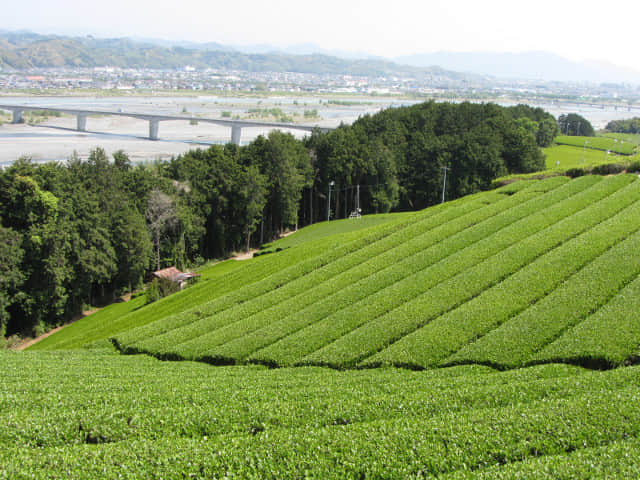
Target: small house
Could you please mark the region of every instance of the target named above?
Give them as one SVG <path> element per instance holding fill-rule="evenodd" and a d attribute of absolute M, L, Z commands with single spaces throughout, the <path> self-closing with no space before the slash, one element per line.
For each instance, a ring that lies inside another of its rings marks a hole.
<path fill-rule="evenodd" d="M 182 272 L 175 267 L 169 267 L 164 269 L 153 272 L 153 277 L 161 279 L 165 279 L 178 284 L 179 288 L 181 289 L 187 284 L 189 280 L 200 276 L 202 275 L 194 273 L 188 272 Z"/>

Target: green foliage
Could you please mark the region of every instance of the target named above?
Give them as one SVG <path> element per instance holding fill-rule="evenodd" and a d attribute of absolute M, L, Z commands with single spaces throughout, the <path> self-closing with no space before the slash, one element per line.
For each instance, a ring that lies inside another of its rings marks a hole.
<path fill-rule="evenodd" d="M 623 120 L 615 120 L 611 121 L 607 124 L 605 128 L 610 132 L 623 133 L 640 134 L 640 117 L 632 117 L 634 118 Z"/>
<path fill-rule="evenodd" d="M 332 237 L 320 238 L 314 242 L 293 244 L 276 254 L 257 257 L 255 266 L 244 274 L 245 286 L 227 294 L 212 293 L 208 301 L 115 337 L 123 351 L 144 352 L 164 358 L 198 359 L 214 363 L 261 363 L 271 365 L 313 364 L 340 367 L 385 364 L 432 367 L 444 362 L 485 361 L 480 358 L 457 357 L 455 353 L 478 337 L 489 339 L 504 324 L 532 304 L 543 305 L 545 296 L 564 295 L 561 287 L 581 271 L 611 271 L 611 278 L 603 274 L 589 290 L 600 288 L 613 296 L 637 270 L 621 268 L 620 261 L 628 263 L 628 254 L 617 252 L 637 240 L 623 240 L 634 232 L 640 189 L 635 175 L 608 177 L 584 176 L 570 182 L 566 177 L 510 185 L 500 190 L 460 200 L 372 228 L 349 234 L 354 241 L 321 253 L 317 247 L 332 244 Z M 563 301 L 577 312 L 591 308 L 589 296 L 574 294 L 575 303 Z M 517 354 L 486 361 L 502 367 L 515 365 Z M 538 310 L 531 322 L 547 318 L 562 326 L 557 316 Z M 520 347 L 525 362 L 551 340 L 533 344 L 530 356 Z M 505 348 L 492 343 L 488 350 L 493 356 Z M 627 359 L 636 353 L 627 349 Z M 279 273 L 267 275 L 265 269 Z"/>
<path fill-rule="evenodd" d="M 389 109 L 372 116 L 363 116 L 351 126 L 340 128 L 325 135 L 315 134 L 306 142 L 312 152 L 317 175 L 313 190 L 325 195 L 331 181 L 335 182 L 333 210 L 338 218 L 348 216 L 353 207 L 351 186 L 361 185 L 360 204 L 365 212 L 384 212 L 394 208 L 405 210 L 419 209 L 440 202 L 443 188 L 443 167 L 451 168 L 446 187 L 446 199 L 452 199 L 488 188 L 492 179 L 507 173 L 538 171 L 544 168 L 544 159 L 537 145 L 537 123 L 521 113 L 491 104 L 455 104 L 428 102 L 410 107 Z M 327 201 L 320 201 L 326 216 Z M 313 218 L 322 218 L 317 212 Z"/>
<path fill-rule="evenodd" d="M 146 296 L 146 303 L 149 304 L 175 293 L 181 289 L 177 283 L 164 278 L 154 278 L 147 286 L 145 290 Z"/>
<path fill-rule="evenodd" d="M 288 226 L 295 226 L 298 222 L 298 205 L 304 186 L 310 186 L 312 179 L 312 172 L 309 160 L 309 156 L 303 145 L 290 134 L 285 134 L 278 131 L 273 131 L 266 137 L 260 136 L 241 153 L 244 163 L 256 166 L 260 174 L 264 176 L 264 183 L 266 190 L 263 218 L 264 224 L 261 239 L 271 239 L 278 236 Z"/>
<path fill-rule="evenodd" d="M 115 292 L 130 289 L 139 283 L 149 264 L 150 242 L 143 217 L 136 207 L 129 186 L 134 185 L 141 170 L 128 168 L 128 160 L 122 151 L 114 155 L 116 162 L 111 165 L 102 149 L 95 149 L 84 162 L 76 157 L 70 159 L 68 165 L 52 164 L 36 165 L 25 159 L 20 160 L 0 174 L 0 212 L 4 225 L 12 229 L 20 238 L 20 247 L 24 253 L 18 269 L 24 277 L 21 287 L 13 298 L 8 333 L 19 332 L 30 333 L 30 329 L 54 326 L 80 312 L 83 304 L 95 304 L 111 298 Z"/>
<path fill-rule="evenodd" d="M 235 282 L 228 278 L 222 278 L 234 271 L 248 266 L 247 262 L 239 262 L 230 260 L 197 270 L 202 276 L 198 282 L 185 289 L 158 302 L 146 306 L 146 295 L 142 292 L 138 292 L 128 302 L 118 301 L 84 318 L 80 319 L 54 334 L 29 347 L 30 350 L 38 350 L 77 349 L 97 341 L 104 341 L 120 332 L 184 310 L 190 305 L 198 305 L 211 296 L 210 289 L 220 293 L 239 287 L 238 278 Z"/>
<path fill-rule="evenodd" d="M 523 127 L 534 136 L 539 147 L 549 147 L 553 142 L 555 137 L 560 133 L 560 129 L 556 120 L 552 115 L 541 108 L 535 108 L 522 104 L 514 107 L 510 107 L 506 110 L 515 120 L 518 125 Z"/>
<path fill-rule="evenodd" d="M 636 313 L 639 307 L 638 302 L 640 298 L 640 277 L 636 277 L 616 294 L 611 300 L 593 313 L 589 312 L 585 318 L 574 326 L 565 330 L 559 338 L 549 344 L 535 356 L 535 361 L 553 362 L 560 357 L 570 362 L 591 365 L 598 367 L 619 366 L 631 361 L 637 361 L 637 351 L 635 358 L 629 358 L 629 352 L 633 352 L 637 348 L 638 330 L 639 326 L 636 317 Z M 627 269 L 626 265 L 622 268 Z"/>
<path fill-rule="evenodd" d="M 13 407 L 0 410 L 0 445 L 4 451 L 3 470 L 9 478 L 91 478 L 127 476 L 133 478 L 227 477 L 232 478 L 390 478 L 449 477 L 520 478 L 550 472 L 554 478 L 585 478 L 591 475 L 636 477 L 640 417 L 638 409 L 628 407 L 638 400 L 638 367 L 602 372 L 587 371 L 564 365 L 547 365 L 500 373 L 485 367 L 469 366 L 420 372 L 386 369 L 344 372 L 313 368 L 267 370 L 247 367 L 216 368 L 185 362 L 158 362 L 147 357 L 85 352 L 21 354 L 0 352 L 0 389 Z"/>
<path fill-rule="evenodd" d="M 371 359 L 366 363 L 378 363 L 415 364 L 432 367 L 444 362 L 447 357 L 467 345 L 475 339 L 490 332 L 512 316 L 538 302 L 547 295 L 552 295 L 568 277 L 593 260 L 620 237 L 613 236 L 607 240 L 594 241 L 597 235 L 605 238 L 609 224 L 605 223 L 555 248 L 496 285 L 487 289 L 470 301 L 436 318 L 414 333 L 407 336 Z M 626 182 L 600 181 L 593 187 L 559 205 L 560 209 L 546 209 L 527 219 L 528 223 L 537 224 L 536 217 L 554 215 L 553 211 L 577 212 L 550 228 L 540 232 L 539 236 L 552 237 L 557 232 L 577 227 L 584 217 L 601 217 L 629 204 L 637 199 L 637 189 L 621 188 Z M 607 194 L 606 202 L 601 201 L 585 209 L 585 205 L 595 201 Z M 589 178 L 583 177 L 580 182 L 590 182 Z M 621 207 L 615 205 L 616 200 L 622 202 Z M 619 216 L 626 215 L 628 211 L 623 211 Z M 561 323 L 555 316 L 553 322 Z M 460 358 L 456 355 L 450 361 Z"/>
<path fill-rule="evenodd" d="M 10 317 L 7 309 L 13 304 L 19 302 L 20 292 L 20 288 L 24 280 L 24 274 L 20 268 L 23 258 L 24 252 L 20 246 L 20 235 L 16 232 L 9 228 L 4 228 L 0 222 L 0 339 L 3 339 L 6 331 L 6 327 Z"/>
<path fill-rule="evenodd" d="M 582 136 L 593 137 L 595 134 L 593 127 L 589 121 L 580 115 L 573 113 L 568 114 L 562 114 L 558 119 L 558 125 L 560 129 L 560 133 L 569 136 Z"/>
<path fill-rule="evenodd" d="M 573 168 L 577 167 L 582 168 L 599 164 L 611 160 L 609 155 L 604 155 L 601 151 L 587 148 L 582 146 L 557 145 L 543 150 L 546 156 L 546 169 L 551 170 L 565 171 L 569 168 Z"/>
<path fill-rule="evenodd" d="M 640 133 L 636 134 L 613 133 L 607 132 L 606 131 L 601 133 L 601 136 L 611 138 L 616 138 L 623 141 L 633 143 L 637 145 L 640 143 Z"/>
<path fill-rule="evenodd" d="M 565 275 L 575 273 L 545 297 L 509 320 L 482 338 L 456 354 L 455 359 L 493 363 L 511 367 L 523 364 L 532 360 L 536 352 L 555 339 L 567 329 L 580 322 L 583 318 L 607 303 L 615 294 L 640 273 L 639 258 L 631 253 L 636 249 L 640 236 L 631 226 L 640 219 L 639 205 L 634 204 L 590 231 L 566 245 L 567 252 L 563 252 L 566 263 L 575 262 L 582 268 L 575 272 L 567 268 L 559 268 Z M 547 263 L 558 269 L 559 261 Z M 593 259 L 594 254 L 600 255 Z"/>

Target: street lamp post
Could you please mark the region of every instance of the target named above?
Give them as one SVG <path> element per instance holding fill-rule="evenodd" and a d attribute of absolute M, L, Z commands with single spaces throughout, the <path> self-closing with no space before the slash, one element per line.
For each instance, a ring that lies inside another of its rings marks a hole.
<path fill-rule="evenodd" d="M 330 219 L 330 215 L 331 199 L 331 190 L 335 183 L 336 182 L 332 181 L 329 184 L 328 196 L 327 215 L 327 221 L 331 220 Z"/>
<path fill-rule="evenodd" d="M 442 168 L 444 171 L 443 183 L 442 198 L 442 202 L 440 203 L 444 203 L 445 202 L 446 182 L 447 171 L 451 168 L 444 166 Z"/>

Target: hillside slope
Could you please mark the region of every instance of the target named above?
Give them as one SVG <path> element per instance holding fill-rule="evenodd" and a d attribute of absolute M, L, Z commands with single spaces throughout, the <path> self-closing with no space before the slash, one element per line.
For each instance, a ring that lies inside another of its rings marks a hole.
<path fill-rule="evenodd" d="M 610 367 L 635 360 L 640 342 L 640 322 L 637 314 L 640 265 L 640 183 L 634 174 L 609 177 L 586 176 L 571 181 L 564 177 L 518 183 L 442 205 L 368 229 L 296 245 L 233 272 L 219 283 L 229 288 L 201 292 L 198 303 L 184 304 L 182 311 L 173 312 L 141 326 L 112 336 L 118 348 L 129 353 L 148 353 L 159 358 L 198 360 L 216 364 L 257 363 L 277 366 L 324 365 L 340 368 L 392 365 L 425 368 L 476 362 L 504 369 L 542 362 L 557 361 L 600 367 Z"/>

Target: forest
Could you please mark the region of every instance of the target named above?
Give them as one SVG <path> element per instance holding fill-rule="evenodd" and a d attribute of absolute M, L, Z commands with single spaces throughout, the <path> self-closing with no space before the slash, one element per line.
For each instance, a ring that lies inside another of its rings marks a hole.
<path fill-rule="evenodd" d="M 109 158 L 101 148 L 93 149 L 86 160 L 73 155 L 68 161 L 39 164 L 23 157 L 0 173 L 0 337 L 12 334 L 39 334 L 72 318 L 88 306 L 104 303 L 141 287 L 152 271 L 169 266 L 191 268 L 234 252 L 259 246 L 278 237 L 284 231 L 320 221 L 348 217 L 358 206 L 363 214 L 422 209 L 442 201 L 444 185 L 446 201 L 489 188 L 492 179 L 507 174 L 533 172 L 546 168 L 541 147 L 550 145 L 560 130 L 555 118 L 543 110 L 522 105 L 507 108 L 492 104 L 428 102 L 410 107 L 387 109 L 325 134 L 317 131 L 302 141 L 276 130 L 244 146 L 226 145 L 192 150 L 169 160 L 134 165 L 123 150 Z"/>

